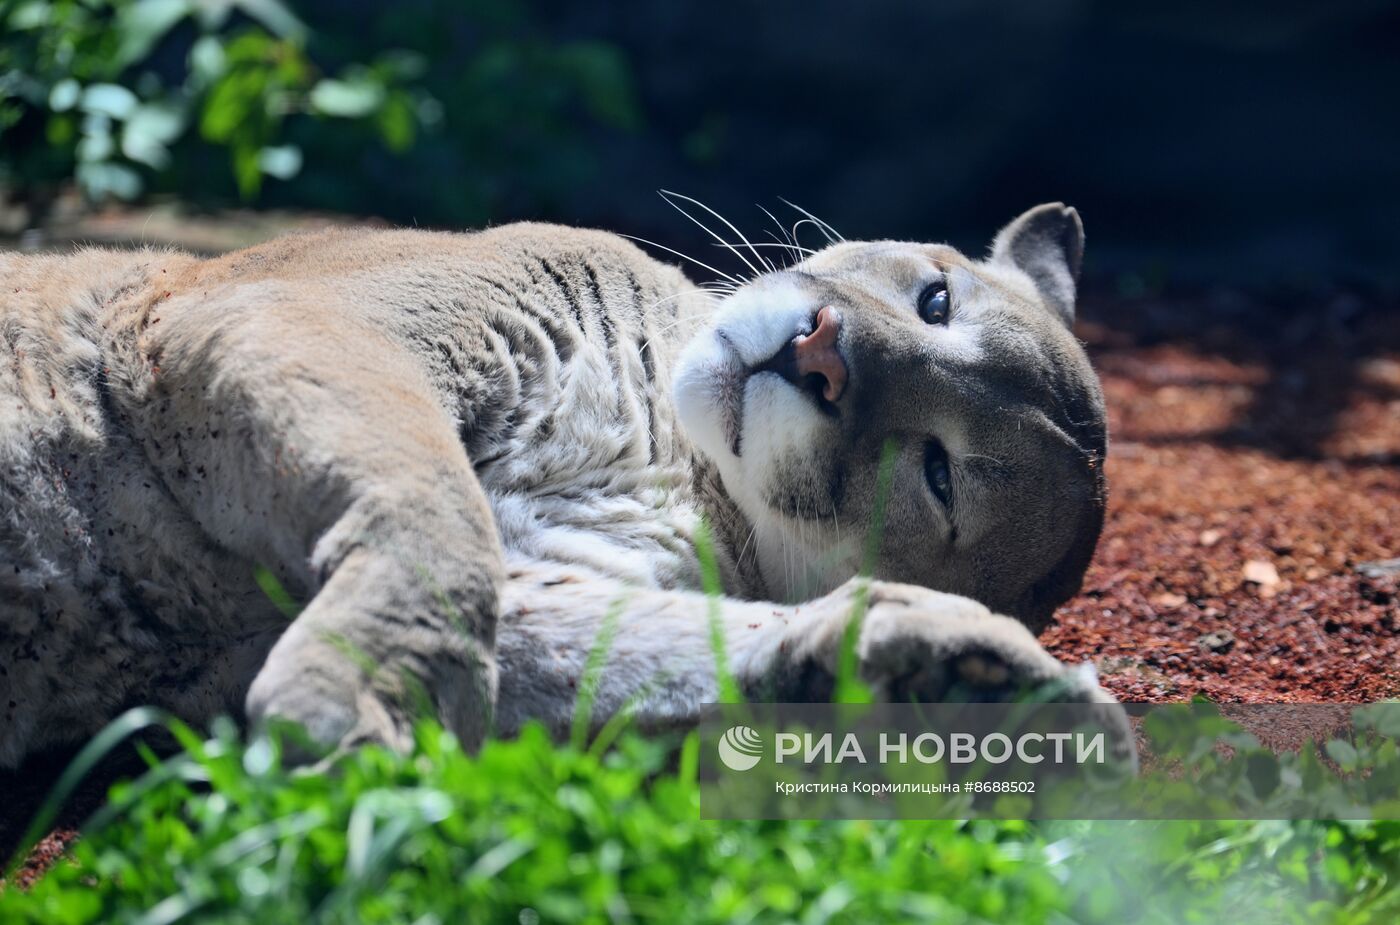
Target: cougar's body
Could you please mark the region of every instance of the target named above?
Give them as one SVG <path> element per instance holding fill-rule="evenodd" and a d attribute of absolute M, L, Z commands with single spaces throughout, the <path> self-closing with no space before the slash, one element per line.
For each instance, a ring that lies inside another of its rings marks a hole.
<path fill-rule="evenodd" d="M 742 358 L 823 337 L 817 371 L 874 421 L 909 397 L 882 401 L 871 389 L 880 352 L 899 370 L 897 315 L 866 275 L 980 272 L 952 250 L 822 254 L 721 301 L 627 242 L 606 233 L 524 223 L 469 235 L 403 231 L 335 231 L 298 235 L 210 260 L 164 250 L 0 257 L 0 765 L 14 765 L 31 751 L 88 737 L 127 705 L 156 704 L 198 723 L 220 712 L 299 719 L 320 741 L 405 740 L 412 688 L 469 743 L 532 718 L 567 726 L 583 666 L 600 633 L 614 634 L 598 715 L 633 704 L 645 724 L 689 723 L 716 688 L 702 580 L 702 553 L 714 550 L 735 674 L 751 689 L 804 697 L 847 617 L 848 589 L 870 504 L 872 434 L 834 400 L 809 412 L 783 408 L 806 393 L 794 376 L 812 347 L 779 377 Z M 1092 490 L 1065 485 L 1060 526 L 1041 527 L 1048 550 L 1007 549 L 1006 562 L 1028 574 L 1002 582 L 981 551 L 911 567 L 907 548 L 882 555 L 875 576 L 925 585 L 878 587 L 864 657 L 879 682 L 884 644 L 905 650 L 916 637 L 934 663 L 973 649 L 995 651 L 1029 677 L 1062 671 L 1020 626 L 953 590 L 1035 623 L 1081 565 Z M 1011 263 L 980 281 L 1034 303 L 1040 282 Z M 903 531 L 925 529 L 927 499 L 906 498 L 898 476 L 890 515 Z M 266 593 L 261 568 L 306 608 L 294 620 Z M 820 287 L 818 301 L 840 303 L 819 333 L 801 287 Z M 963 501 L 967 533 L 987 537 L 1004 528 Z M 1039 334 L 1078 364 L 1054 319 Z M 758 300 L 751 329 L 732 325 L 743 298 Z M 724 412 L 730 433 L 717 446 L 707 414 Z M 811 440 L 811 468 L 792 455 L 796 440 Z M 927 429 L 915 416 L 879 430 Z M 782 310 L 764 317 L 765 291 Z M 1053 503 L 1029 512 L 1056 521 Z M 1057 455 L 1046 471 L 1070 471 Z"/>

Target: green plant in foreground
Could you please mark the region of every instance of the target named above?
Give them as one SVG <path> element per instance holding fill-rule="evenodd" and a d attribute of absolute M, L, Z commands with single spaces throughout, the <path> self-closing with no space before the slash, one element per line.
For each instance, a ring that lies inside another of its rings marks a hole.
<path fill-rule="evenodd" d="M 139 780 L 114 786 L 110 803 L 72 852 L 29 891 L 0 890 L 0 922 L 614 922 L 618 921 L 721 922 L 1206 922 L 1389 922 L 1400 909 L 1392 884 L 1399 873 L 1400 828 L 1393 824 L 1164 822 L 1126 823 L 924 822 L 703 822 L 698 819 L 698 738 L 646 739 L 626 730 L 607 748 L 553 744 L 540 727 L 529 727 L 517 741 L 490 741 L 472 757 L 434 723 L 422 723 L 411 755 L 365 747 L 312 772 L 285 769 L 276 735 L 245 742 L 231 723 L 219 723 L 207 741 L 174 724 L 184 749 Z"/>
<path fill-rule="evenodd" d="M 414 755 L 400 756 L 372 747 L 342 757 L 324 774 L 283 770 L 274 739 L 244 745 L 229 724 L 172 760 L 178 771 L 132 800 L 139 783 L 117 785 L 108 822 L 77 844 L 72 862 L 61 864 L 29 892 L 0 893 L 0 920 L 10 921 L 227 920 L 269 921 L 434 921 L 777 920 L 807 909 L 849 921 L 856 910 L 885 919 L 925 912 L 1040 920 L 1056 906 L 1057 886 L 1044 857 L 1007 850 L 990 824 L 924 823 L 905 826 L 770 824 L 715 826 L 697 820 L 696 738 L 679 747 L 626 734 L 608 753 L 553 745 L 538 727 L 512 742 L 489 742 L 477 757 L 467 757 L 440 728 L 425 724 Z"/>

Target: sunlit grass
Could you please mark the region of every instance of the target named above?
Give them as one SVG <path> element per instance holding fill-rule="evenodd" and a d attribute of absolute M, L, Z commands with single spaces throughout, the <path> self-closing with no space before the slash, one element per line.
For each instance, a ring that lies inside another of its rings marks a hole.
<path fill-rule="evenodd" d="M 30 890 L 0 891 L 0 922 L 175 922 L 845 922 L 861 924 L 898 921 L 1056 923 L 1091 922 L 1382 923 L 1400 912 L 1393 884 L 1400 873 L 1400 826 L 1395 823 L 1247 822 L 1026 823 L 1022 822 L 706 822 L 699 820 L 698 736 L 644 738 L 624 728 L 604 750 L 554 742 L 536 725 L 511 741 L 491 740 L 473 757 L 432 722 L 423 722 L 409 755 L 374 747 L 357 750 L 316 771 L 286 769 L 276 734 L 245 741 L 231 723 L 218 723 L 207 740 L 175 725 L 183 749 L 135 782 L 121 783 L 71 853 Z M 131 714 L 112 736 L 164 719 L 147 712 Z"/>

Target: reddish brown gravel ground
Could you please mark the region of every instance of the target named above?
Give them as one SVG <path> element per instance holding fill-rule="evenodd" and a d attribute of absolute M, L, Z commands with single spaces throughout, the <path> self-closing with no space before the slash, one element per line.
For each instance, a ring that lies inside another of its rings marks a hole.
<path fill-rule="evenodd" d="M 13 879 L 14 884 L 22 889 L 27 889 L 49 869 L 78 837 L 76 829 L 65 827 L 54 831 L 42 839 L 29 854 L 23 866 L 17 870 Z M 0 889 L 5 885 L 5 881 L 0 878 Z"/>
<path fill-rule="evenodd" d="M 1400 562 L 1385 563 L 1400 556 L 1400 306 L 1394 298 L 1348 292 L 1250 297 L 1233 291 L 1131 299 L 1088 297 L 1080 329 L 1102 377 L 1110 412 L 1110 509 L 1103 537 L 1081 593 L 1042 640 L 1064 660 L 1094 659 L 1106 686 L 1123 701 L 1180 701 L 1198 693 L 1226 702 L 1372 701 L 1400 696 Z"/>
<path fill-rule="evenodd" d="M 1400 696 L 1400 563 L 1383 564 L 1400 556 L 1400 299 L 1356 291 L 1277 293 L 1262 298 L 1233 291 L 1169 293 L 1128 298 L 1104 288 L 1086 296 L 1080 329 L 1103 379 L 1111 417 L 1110 508 L 1104 535 L 1082 591 L 1043 638 L 1054 653 L 1070 661 L 1095 660 L 1106 686 L 1123 701 L 1182 701 L 1198 693 L 1226 702 L 1360 702 Z M 62 766 L 58 760 L 21 779 L 0 775 L 0 857 L 7 852 Z M 87 785 L 17 879 L 23 882 L 45 868 L 73 836 L 72 827 L 100 802 L 102 787 Z"/>

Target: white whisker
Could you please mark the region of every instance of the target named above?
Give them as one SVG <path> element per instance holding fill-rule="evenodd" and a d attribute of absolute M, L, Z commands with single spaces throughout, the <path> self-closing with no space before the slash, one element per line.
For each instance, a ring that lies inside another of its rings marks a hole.
<path fill-rule="evenodd" d="M 721 222 L 738 237 L 740 241 L 747 245 L 757 260 L 770 272 L 775 269 L 752 246 L 744 235 L 732 223 L 706 204 L 690 197 L 667 190 L 661 190 L 660 194 L 669 204 L 707 232 L 718 241 L 734 250 L 735 254 L 758 276 L 764 272 L 753 265 L 740 251 L 707 226 L 671 200 L 673 196 L 691 203 L 707 211 Z"/>
<path fill-rule="evenodd" d="M 747 537 L 736 559 L 736 565 L 742 566 L 742 562 L 749 546 L 754 539 L 758 528 L 756 522 L 751 528 Z"/>
<path fill-rule="evenodd" d="M 822 234 L 828 244 L 839 243 L 833 238 L 815 220 L 803 218 L 797 221 L 792 227 L 792 234 L 796 237 L 799 233 L 799 229 L 804 225 L 810 224 Z"/>
<path fill-rule="evenodd" d="M 654 308 L 667 302 L 680 298 L 701 293 L 721 297 L 732 293 L 733 287 L 721 284 L 714 286 L 700 286 L 657 299 L 647 305 L 643 309 L 644 315 Z M 651 343 L 677 326 L 693 319 L 685 317 L 677 317 L 663 324 L 651 324 L 647 338 L 641 344 L 639 349 L 646 349 Z"/>
<path fill-rule="evenodd" d="M 659 298 L 644 306 L 642 310 L 644 314 L 659 306 L 677 299 L 699 294 L 721 297 L 731 294 L 731 290 L 720 290 L 698 287 Z M 666 324 L 666 329 L 687 319 L 677 317 Z"/>
<path fill-rule="evenodd" d="M 774 241 L 776 246 L 780 246 L 786 248 L 791 246 L 778 241 L 777 236 L 771 231 L 765 229 L 765 231 Z M 801 258 L 794 260 L 789 256 L 789 262 L 784 265 L 783 270 L 789 269 L 798 262 Z M 759 242 L 764 246 L 771 246 L 764 242 Z"/>
<path fill-rule="evenodd" d="M 791 236 L 786 229 L 773 213 L 760 204 L 755 204 L 774 224 L 783 235 L 789 244 L 796 245 L 797 243 Z"/>
<path fill-rule="evenodd" d="M 724 284 L 698 286 L 659 298 L 644 306 L 643 313 L 647 312 L 656 307 L 670 301 L 699 293 L 722 296 L 731 294 L 735 291 L 736 287 Z"/>
<path fill-rule="evenodd" d="M 845 238 L 828 223 L 801 207 L 784 198 L 779 197 L 782 202 L 805 216 L 827 235 L 828 240 L 833 243 L 837 241 L 846 242 Z"/>
<path fill-rule="evenodd" d="M 744 280 L 723 272 L 688 255 L 676 250 L 649 240 L 635 236 L 618 233 L 621 237 L 654 247 L 672 254 L 697 265 L 737 285 L 744 285 Z"/>
<path fill-rule="evenodd" d="M 756 242 L 748 246 L 753 247 L 759 247 L 780 248 L 787 251 L 795 251 L 807 256 L 817 252 L 813 250 L 795 245 L 775 241 L 774 243 L 764 242 Z"/>
<path fill-rule="evenodd" d="M 788 246 L 794 249 L 799 255 L 789 267 L 799 262 L 817 251 L 800 247 L 798 243 L 773 213 L 761 205 L 755 204 L 771 220 L 786 241 Z M 767 233 L 777 241 L 777 236 L 770 231 Z"/>

